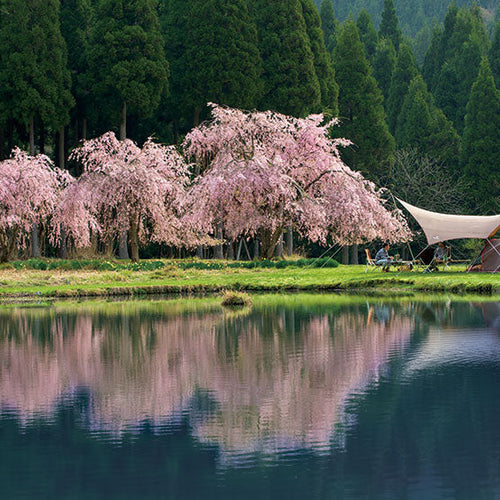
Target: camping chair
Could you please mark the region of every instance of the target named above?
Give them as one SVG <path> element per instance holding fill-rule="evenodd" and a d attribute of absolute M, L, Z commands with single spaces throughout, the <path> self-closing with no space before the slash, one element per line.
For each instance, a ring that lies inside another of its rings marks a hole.
<path fill-rule="evenodd" d="M 366 258 L 366 263 L 365 274 L 369 269 L 381 271 L 382 269 L 382 265 L 378 265 L 372 258 L 370 254 L 370 250 L 367 248 L 365 248 Z"/>
<path fill-rule="evenodd" d="M 431 261 L 428 265 L 423 272 L 429 273 L 439 269 L 438 265 L 442 265 L 442 271 L 450 271 L 449 263 L 451 260 L 451 247 L 446 245 L 446 252 L 443 259 L 436 259 L 434 256 Z"/>

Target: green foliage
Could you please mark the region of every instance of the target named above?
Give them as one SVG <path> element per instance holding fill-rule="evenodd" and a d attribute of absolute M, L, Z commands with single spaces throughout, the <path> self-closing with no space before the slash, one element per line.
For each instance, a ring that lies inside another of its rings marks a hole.
<path fill-rule="evenodd" d="M 500 212 L 500 166 L 498 160 L 500 156 L 500 95 L 496 88 L 491 70 L 487 59 L 483 58 L 477 79 L 472 87 L 470 98 L 467 106 L 461 156 L 461 163 L 464 175 L 470 182 L 470 189 L 468 193 L 468 200 L 471 208 L 483 214 Z"/>
<path fill-rule="evenodd" d="M 94 96 L 100 104 L 101 110 L 107 114 L 114 123 L 118 121 L 124 103 L 126 103 L 128 112 L 142 116 L 150 116 L 157 108 L 163 93 L 167 91 L 168 65 L 165 56 L 158 18 L 154 0 L 96 0 L 96 20 L 92 28 L 89 46 L 89 60 Z"/>
<path fill-rule="evenodd" d="M 295 0 L 272 2 L 265 0 L 257 0 L 253 6 L 258 32 L 260 53 L 263 61 L 263 79 L 264 89 L 263 96 L 259 104 L 259 109 L 270 109 L 297 117 L 305 116 L 318 107 L 321 101 L 321 91 L 314 65 L 314 58 L 303 15 L 300 0 Z"/>
<path fill-rule="evenodd" d="M 339 24 L 335 16 L 331 0 L 321 0 L 320 13 L 321 25 L 324 35 L 324 39 L 326 48 L 329 54 L 332 54 L 334 48 L 336 44 L 336 40 L 337 34 L 339 28 Z"/>
<path fill-rule="evenodd" d="M 165 45 L 168 57 L 172 65 L 172 102 L 176 102 L 182 116 L 189 116 L 188 120 L 191 125 L 198 125 L 200 111 L 205 111 L 207 102 L 212 102 L 247 109 L 255 107 L 262 93 L 260 77 L 262 70 L 262 64 L 257 44 L 257 33 L 255 24 L 251 18 L 245 0 L 191 0 L 185 1 L 169 0 L 164 18 Z"/>
<path fill-rule="evenodd" d="M 411 47 L 407 43 L 403 43 L 398 53 L 395 67 L 393 72 L 386 105 L 389 128 L 393 134 L 396 128 L 399 114 L 409 88 L 410 82 L 417 76 L 418 72 Z"/>
<path fill-rule="evenodd" d="M 334 62 L 337 81 L 339 85 L 339 112 L 342 125 L 340 129 L 333 132 L 350 139 L 356 147 L 346 148 L 342 151 L 342 158 L 350 166 L 365 173 L 372 179 L 377 180 L 381 178 L 390 164 L 394 150 L 394 140 L 388 129 L 383 104 L 383 97 L 375 79 L 372 75 L 370 66 L 365 56 L 364 46 L 360 40 L 356 23 L 352 20 L 347 20 L 342 27 L 334 53 Z"/>
<path fill-rule="evenodd" d="M 290 267 L 333 268 L 338 267 L 339 263 L 331 258 L 326 257 L 321 259 L 304 258 L 296 260 L 265 260 L 247 261 L 195 260 L 177 261 L 155 260 L 142 260 L 137 263 L 111 260 L 93 259 L 56 259 L 31 259 L 20 261 L 14 261 L 9 264 L 12 268 L 22 270 L 79 270 L 112 271 L 152 271 L 162 269 L 166 267 L 175 267 L 185 270 L 189 269 L 202 270 L 239 269 L 254 269 L 259 268 L 268 269 L 272 268 L 281 269 Z"/>
<path fill-rule="evenodd" d="M 441 163 L 442 162 L 450 166 L 456 167 L 458 163 L 459 143 L 459 137 L 453 126 L 441 110 L 436 107 L 421 75 L 417 75 L 411 82 L 400 113 L 398 117 L 398 124 L 396 130 L 396 139 L 398 148 L 405 148 L 411 146 L 417 148 L 420 152 Z"/>
<path fill-rule="evenodd" d="M 396 62 L 396 52 L 390 39 L 382 38 L 377 44 L 373 60 L 373 74 L 384 97 L 385 106 L 388 97 L 393 73 Z"/>
<path fill-rule="evenodd" d="M 69 111 L 74 102 L 70 92 L 71 78 L 67 66 L 67 51 L 65 42 L 61 34 L 59 19 L 59 0 L 34 1 L 18 0 L 4 0 L 2 4 L 0 31 L 0 99 L 0 119 L 4 122 L 9 119 L 25 125 L 36 116 L 40 118 L 44 124 L 55 129 L 67 124 L 69 120 Z"/>
<path fill-rule="evenodd" d="M 321 21 L 317 10 L 312 0 L 301 0 L 302 10 L 312 53 L 313 54 L 314 68 L 320 87 L 321 101 L 320 105 L 316 111 L 324 112 L 326 109 L 328 115 L 337 115 L 338 111 L 338 86 L 335 80 L 335 75 L 330 55 L 327 51 L 325 46 L 323 33 L 321 29 Z"/>
<path fill-rule="evenodd" d="M 393 0 L 384 0 L 384 3 L 379 31 L 380 38 L 389 38 L 392 42 L 397 52 L 399 50 L 399 46 L 402 40 L 402 34 L 398 24 L 398 20 L 395 9 Z"/>
<path fill-rule="evenodd" d="M 370 16 L 367 11 L 363 9 L 360 13 L 357 20 L 357 25 L 360 37 L 365 47 L 366 52 L 366 56 L 369 61 L 373 61 L 378 41 L 378 35 L 376 31 Z"/>

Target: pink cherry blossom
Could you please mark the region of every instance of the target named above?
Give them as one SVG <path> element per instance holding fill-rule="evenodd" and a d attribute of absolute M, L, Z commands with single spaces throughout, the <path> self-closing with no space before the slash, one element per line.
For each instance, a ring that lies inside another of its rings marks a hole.
<path fill-rule="evenodd" d="M 129 232 L 131 256 L 133 260 L 138 260 L 138 243 L 150 241 L 161 242 L 177 246 L 190 243 L 191 233 L 184 228 L 179 217 L 189 178 L 188 166 L 174 146 L 166 146 L 155 143 L 149 138 L 141 149 L 130 140 L 119 141 L 111 131 L 100 137 L 85 141 L 82 146 L 74 151 L 70 157 L 83 163 L 84 171 L 80 178 L 67 189 L 57 217 L 66 227 L 77 245 L 89 244 L 92 231 L 98 234 L 104 239 L 110 239 L 125 231 Z"/>
<path fill-rule="evenodd" d="M 225 236 L 232 240 L 244 235 L 260 235 L 264 257 L 270 257 L 277 240 L 283 229 L 292 225 L 302 237 L 326 244 L 328 237 L 340 244 L 352 244 L 378 239 L 394 242 L 409 240 L 410 232 L 400 211 L 387 209 L 381 190 L 345 165 L 340 158 L 338 148 L 349 143 L 343 139 L 330 139 L 328 132 L 337 120 L 323 123 L 323 115 L 312 115 L 304 119 L 293 118 L 274 112 L 247 112 L 211 104 L 213 119 L 192 130 L 186 137 L 183 145 L 187 155 L 193 158 L 201 167 L 202 175 L 195 180 L 189 195 L 189 211 L 186 219 L 203 233 L 216 234 L 217 227 L 223 226 Z"/>
<path fill-rule="evenodd" d="M 44 225 L 51 222 L 50 218 L 64 187 L 72 182 L 73 178 L 68 172 L 55 167 L 50 159 L 44 155 L 32 156 L 16 147 L 10 158 L 0 162 L 0 260 L 7 260 L 15 244 L 22 248 L 29 244 L 29 236 L 34 224 Z"/>

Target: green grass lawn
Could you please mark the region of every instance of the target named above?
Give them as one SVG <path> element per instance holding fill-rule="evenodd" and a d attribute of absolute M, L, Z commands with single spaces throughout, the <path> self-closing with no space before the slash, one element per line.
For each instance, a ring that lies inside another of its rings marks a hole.
<path fill-rule="evenodd" d="M 383 293 L 422 292 L 440 292 L 500 294 L 500 274 L 480 273 L 465 273 L 465 266 L 457 266 L 445 272 L 441 271 L 427 274 L 419 270 L 408 272 L 399 272 L 394 269 L 387 274 L 374 270 L 365 271 L 365 265 L 329 267 L 318 267 L 289 265 L 281 268 L 268 268 L 264 267 L 246 268 L 229 267 L 225 261 L 207 261 L 210 265 L 201 264 L 188 268 L 183 261 L 154 261 L 158 264 L 139 266 L 116 261 L 106 261 L 105 270 L 86 267 L 78 261 L 71 261 L 71 265 L 59 265 L 57 260 L 44 260 L 46 269 L 31 269 L 29 263 L 21 265 L 13 263 L 0 266 L 0 298 L 26 296 L 63 297 L 126 295 L 136 295 L 160 293 L 214 292 L 222 290 L 277 291 L 297 290 L 312 291 L 332 290 L 355 291 L 377 291 Z"/>

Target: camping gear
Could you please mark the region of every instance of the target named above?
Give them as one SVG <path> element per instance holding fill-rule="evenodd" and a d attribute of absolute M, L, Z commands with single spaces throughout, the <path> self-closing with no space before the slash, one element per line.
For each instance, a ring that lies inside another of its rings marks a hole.
<path fill-rule="evenodd" d="M 500 272 L 500 246 L 493 242 L 500 241 L 492 239 L 496 233 L 500 230 L 500 214 L 489 216 L 477 216 L 442 214 L 426 210 L 416 207 L 397 198 L 397 199 L 410 213 L 417 221 L 422 228 L 427 240 L 429 246 L 416 257 L 426 263 L 421 255 L 428 250 L 433 251 L 430 245 L 455 239 L 466 239 L 470 238 L 486 240 L 485 246 L 482 253 L 481 262 L 486 261 L 486 265 L 481 264 L 480 270 L 492 272 Z M 467 270 L 475 270 L 476 266 L 472 266 Z M 424 258 L 428 258 L 426 253 Z"/>
<path fill-rule="evenodd" d="M 490 272 L 500 272 L 500 239 L 492 239 L 486 241 L 481 254 L 481 266 L 480 270 Z"/>

